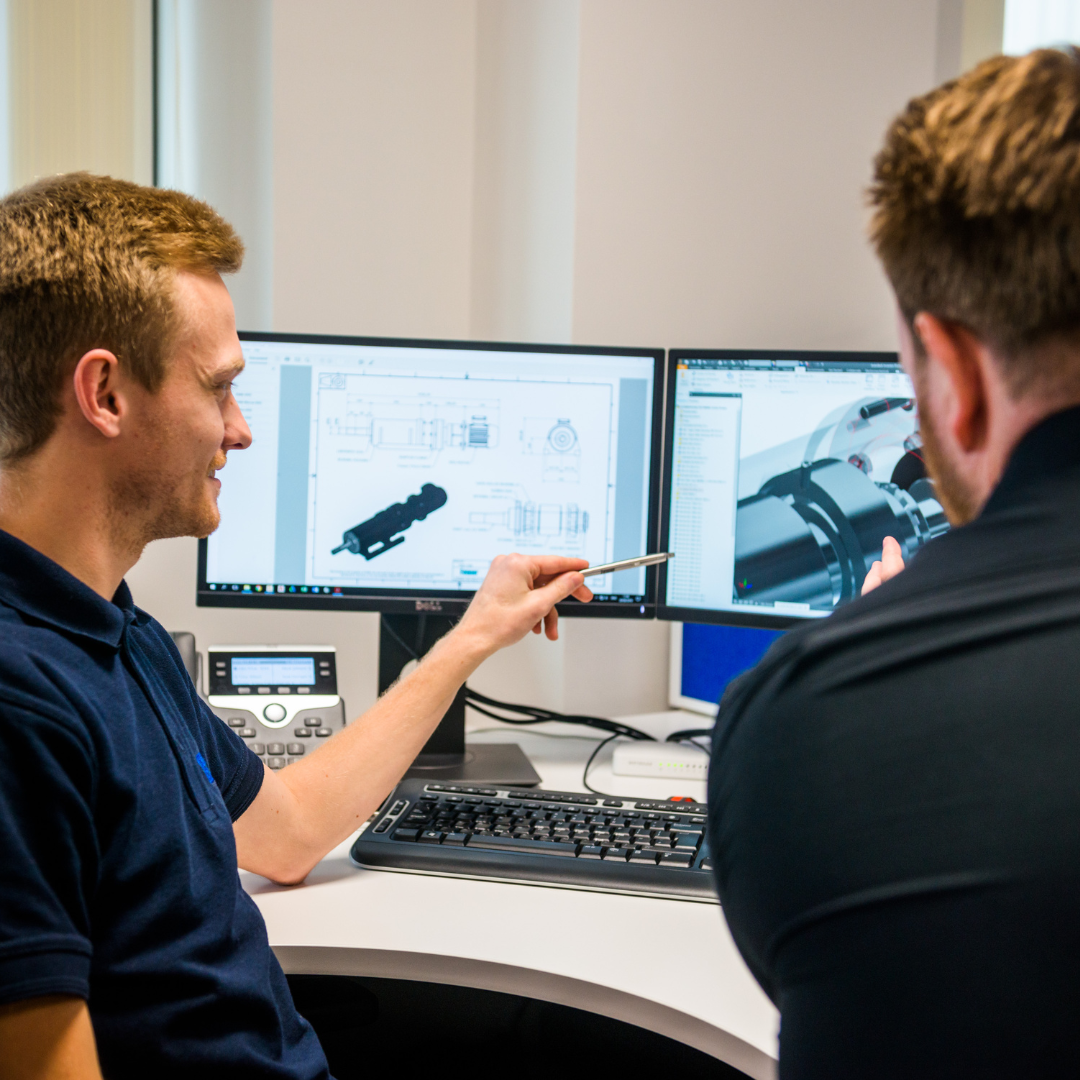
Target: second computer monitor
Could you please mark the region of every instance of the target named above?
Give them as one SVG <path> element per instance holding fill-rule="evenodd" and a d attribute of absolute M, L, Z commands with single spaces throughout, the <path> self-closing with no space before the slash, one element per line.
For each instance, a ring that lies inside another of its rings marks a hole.
<path fill-rule="evenodd" d="M 906 559 L 949 526 L 923 466 L 918 418 L 912 389 L 894 354 L 727 350 L 674 350 L 669 354 L 661 543 L 676 556 L 660 573 L 659 616 L 686 621 L 784 627 L 802 619 L 823 617 L 858 595 L 887 535 L 898 539 Z"/>
<path fill-rule="evenodd" d="M 203 605 L 363 609 L 387 612 L 460 612 L 483 579 L 494 556 L 512 551 L 582 557 L 594 564 L 645 554 L 657 532 L 663 351 L 242 333 L 246 369 L 236 382 L 236 396 L 255 437 L 250 449 L 232 454 L 222 475 L 221 526 L 200 549 L 198 602 Z M 576 606 L 582 614 L 654 616 L 654 569 L 639 568 L 596 578 L 596 603 Z"/>

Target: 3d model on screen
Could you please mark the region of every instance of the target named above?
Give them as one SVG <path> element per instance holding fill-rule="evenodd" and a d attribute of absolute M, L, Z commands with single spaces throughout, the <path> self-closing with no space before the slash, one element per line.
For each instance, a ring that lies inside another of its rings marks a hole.
<path fill-rule="evenodd" d="M 754 494 L 739 500 L 737 508 L 734 597 L 744 601 L 803 603 L 826 611 L 859 595 L 869 566 L 880 557 L 884 538 L 891 535 L 901 544 L 906 562 L 925 542 L 948 530 L 948 523 L 924 469 L 912 398 L 882 398 L 857 401 L 819 426 L 805 443 L 801 464 L 767 477 Z"/>
<path fill-rule="evenodd" d="M 368 561 L 404 542 L 405 537 L 400 535 L 418 521 L 424 520 L 428 515 L 446 504 L 448 497 L 444 488 L 431 484 L 424 484 L 419 494 L 410 495 L 403 503 L 395 503 L 363 522 L 344 532 L 341 544 L 332 550 L 332 555 L 344 551 L 361 555 Z"/>

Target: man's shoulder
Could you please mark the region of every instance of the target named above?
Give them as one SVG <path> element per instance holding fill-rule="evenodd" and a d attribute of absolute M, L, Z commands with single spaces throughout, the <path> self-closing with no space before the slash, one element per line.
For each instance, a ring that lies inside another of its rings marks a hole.
<path fill-rule="evenodd" d="M 50 626 L 35 621 L 0 601 L 0 698 L 7 706 L 61 722 L 74 722 L 82 726 L 86 711 L 83 704 L 109 682 L 110 669 L 115 661 L 115 652 L 104 647 L 93 648 Z"/>
<path fill-rule="evenodd" d="M 784 634 L 758 666 L 732 686 L 721 711 L 738 712 L 779 695 L 807 695 L 888 676 L 902 668 L 914 672 L 920 662 L 952 650 L 976 649 L 1005 636 L 1039 631 L 1073 618 L 1080 619 L 1080 540 L 1054 546 L 1016 543 L 1007 535 L 1014 522 L 978 522 L 937 539 L 920 552 L 901 574 L 821 620 Z"/>

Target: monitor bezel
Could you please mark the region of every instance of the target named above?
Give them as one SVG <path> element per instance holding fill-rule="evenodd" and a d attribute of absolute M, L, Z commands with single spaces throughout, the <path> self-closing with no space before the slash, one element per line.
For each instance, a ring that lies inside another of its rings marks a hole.
<path fill-rule="evenodd" d="M 679 348 L 668 350 L 665 377 L 663 471 L 659 502 L 661 550 L 669 550 L 670 520 L 671 464 L 674 437 L 673 428 L 676 386 L 675 373 L 679 362 L 690 359 L 814 361 L 888 363 L 900 370 L 899 353 L 887 351 L 754 349 L 693 349 Z M 761 629 L 780 630 L 819 622 L 828 616 L 811 617 L 682 607 L 666 604 L 667 563 L 661 565 L 657 581 L 656 603 L 657 619 L 670 621 L 717 624 Z"/>
<path fill-rule="evenodd" d="M 666 363 L 664 349 L 607 346 L 334 335 L 239 331 L 240 341 L 310 344 L 429 348 L 499 352 L 535 352 L 570 355 L 626 356 L 652 359 L 654 377 L 650 469 L 648 489 L 647 548 L 652 549 L 659 530 L 659 499 L 661 486 Z M 243 593 L 209 591 L 206 573 L 208 538 L 199 539 L 196 604 L 200 607 L 254 608 L 286 610 L 357 611 L 396 614 L 439 614 L 457 616 L 464 612 L 475 592 L 428 590 L 371 590 L 371 596 L 317 596 L 313 594 Z M 594 601 L 588 604 L 571 599 L 556 606 L 563 616 L 652 619 L 656 617 L 657 569 L 647 568 L 643 602 Z"/>

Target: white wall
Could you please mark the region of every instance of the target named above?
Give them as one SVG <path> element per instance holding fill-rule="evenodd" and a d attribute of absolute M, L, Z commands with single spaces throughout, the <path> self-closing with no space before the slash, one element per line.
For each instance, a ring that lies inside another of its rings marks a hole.
<path fill-rule="evenodd" d="M 278 330 L 425 337 L 467 337 L 469 332 L 476 49 L 476 2 L 469 0 L 278 0 L 274 4 L 274 177 L 275 197 L 274 327 Z"/>
<path fill-rule="evenodd" d="M 478 336 L 536 338 L 569 327 L 574 342 L 623 345 L 893 348 L 893 322 L 888 290 L 864 240 L 863 190 L 885 125 L 910 96 L 932 86 L 941 67 L 937 0 L 759 0 L 416 0 L 273 0 L 274 326 L 282 330 L 445 337 Z M 533 638 L 491 661 L 473 681 L 483 691 L 554 707 L 611 714 L 662 708 L 666 701 L 667 625 L 574 619 L 556 647 Z M 175 629 L 194 629 L 200 641 L 327 641 L 342 650 L 342 689 L 351 710 L 365 707 L 375 694 L 377 619 L 373 615 L 247 613 L 193 608 L 194 541 L 155 544 L 130 577 L 137 599 Z"/>

